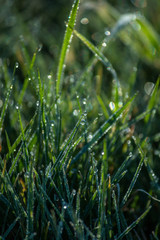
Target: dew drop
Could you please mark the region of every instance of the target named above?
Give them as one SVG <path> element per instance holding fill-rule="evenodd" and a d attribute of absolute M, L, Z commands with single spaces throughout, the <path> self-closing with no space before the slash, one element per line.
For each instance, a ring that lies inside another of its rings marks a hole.
<path fill-rule="evenodd" d="M 75 116 L 78 116 L 78 110 L 75 109 L 73 112 L 74 117 Z"/>
<path fill-rule="evenodd" d="M 144 86 L 144 89 L 147 95 L 151 95 L 155 84 L 152 82 L 146 82 Z"/>
<path fill-rule="evenodd" d="M 102 44 L 103 47 L 106 47 L 107 45 L 104 41 Z"/>
<path fill-rule="evenodd" d="M 52 78 L 52 75 L 49 75 L 47 76 L 49 80 L 50 79 Z"/>
<path fill-rule="evenodd" d="M 39 105 L 39 101 L 37 101 L 36 104 L 37 108 Z"/>
<path fill-rule="evenodd" d="M 81 24 L 85 25 L 89 23 L 89 22 L 88 18 L 85 17 L 81 19 Z"/>
<path fill-rule="evenodd" d="M 86 122 L 85 119 L 82 119 L 81 121 L 81 125 L 85 125 Z"/>
<path fill-rule="evenodd" d="M 75 196 L 76 194 L 76 190 L 74 188 L 72 191 L 72 195 Z"/>
<path fill-rule="evenodd" d="M 83 99 L 83 104 L 86 105 L 86 98 Z"/>
<path fill-rule="evenodd" d="M 19 67 L 19 63 L 17 62 L 16 61 L 15 68 L 18 68 Z"/>
<path fill-rule="evenodd" d="M 107 36 L 110 36 L 111 34 L 111 32 L 109 31 L 105 31 L 105 35 Z"/>
<path fill-rule="evenodd" d="M 110 109 L 113 111 L 115 109 L 115 105 L 114 102 L 110 102 L 109 105 Z"/>
<path fill-rule="evenodd" d="M 38 48 L 38 52 L 40 52 L 42 50 L 42 46 L 44 45 L 40 44 Z"/>

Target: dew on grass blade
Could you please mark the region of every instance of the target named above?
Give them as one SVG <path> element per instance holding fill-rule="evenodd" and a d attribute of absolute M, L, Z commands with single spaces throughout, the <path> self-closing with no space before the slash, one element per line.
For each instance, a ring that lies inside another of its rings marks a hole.
<path fill-rule="evenodd" d="M 78 110 L 75 109 L 73 112 L 73 113 L 74 116 L 78 116 L 78 112 L 79 114 Z"/>
<path fill-rule="evenodd" d="M 89 23 L 89 22 L 88 18 L 85 17 L 81 19 L 81 24 L 85 25 Z"/>
<path fill-rule="evenodd" d="M 115 109 L 115 105 L 114 102 L 111 101 L 109 104 L 110 109 L 113 111 Z"/>
<path fill-rule="evenodd" d="M 51 77 L 53 76 L 49 74 L 47 77 L 49 79 L 53 78 Z"/>
<path fill-rule="evenodd" d="M 111 34 L 111 32 L 107 30 L 106 32 L 105 30 L 105 35 L 108 36 L 112 35 Z"/>
<path fill-rule="evenodd" d="M 145 93 L 148 95 L 151 95 L 155 85 L 153 82 L 146 82 L 144 86 Z"/>
<path fill-rule="evenodd" d="M 86 105 L 86 98 L 83 99 L 83 104 Z"/>
<path fill-rule="evenodd" d="M 19 67 L 19 63 L 17 62 L 16 61 L 15 68 L 18 68 Z"/>
<path fill-rule="evenodd" d="M 104 41 L 102 44 L 103 47 L 106 47 L 107 45 Z"/>

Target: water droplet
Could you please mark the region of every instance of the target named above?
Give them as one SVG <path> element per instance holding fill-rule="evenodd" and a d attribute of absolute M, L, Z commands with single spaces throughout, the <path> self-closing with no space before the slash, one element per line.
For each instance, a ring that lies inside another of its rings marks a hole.
<path fill-rule="evenodd" d="M 107 36 L 110 36 L 111 34 L 111 32 L 109 31 L 105 31 L 105 35 Z"/>
<path fill-rule="evenodd" d="M 38 52 L 40 52 L 42 50 L 42 46 L 44 45 L 40 44 L 38 48 Z"/>
<path fill-rule="evenodd" d="M 76 190 L 74 188 L 72 191 L 72 195 L 75 196 L 76 194 Z"/>
<path fill-rule="evenodd" d="M 89 22 L 88 18 L 84 17 L 85 18 L 82 18 L 80 22 L 81 22 L 81 24 L 85 25 L 89 23 Z"/>
<path fill-rule="evenodd" d="M 86 102 L 86 98 L 83 99 L 83 103 L 85 106 Z"/>
<path fill-rule="evenodd" d="M 17 104 L 16 107 L 17 111 L 19 108 L 19 106 Z"/>
<path fill-rule="evenodd" d="M 110 109 L 113 111 L 115 109 L 115 105 L 114 102 L 110 102 L 109 105 Z"/>
<path fill-rule="evenodd" d="M 146 82 L 144 86 L 144 89 L 147 95 L 151 95 L 155 84 L 152 82 Z"/>
<path fill-rule="evenodd" d="M 29 76 L 28 81 L 31 81 L 31 78 Z"/>
<path fill-rule="evenodd" d="M 49 80 L 50 79 L 52 78 L 52 75 L 49 75 L 47 76 Z"/>
<path fill-rule="evenodd" d="M 16 61 L 15 68 L 18 68 L 19 67 L 19 63 L 17 62 Z"/>
<path fill-rule="evenodd" d="M 81 120 L 81 125 L 84 125 L 86 122 L 86 120 L 84 119 Z"/>
<path fill-rule="evenodd" d="M 89 134 L 88 137 L 88 141 L 91 141 L 93 136 L 91 135 L 93 134 Z"/>
<path fill-rule="evenodd" d="M 103 47 L 106 47 L 107 45 L 104 41 L 102 44 Z"/>
<path fill-rule="evenodd" d="M 64 205 L 63 208 L 66 209 L 67 209 L 67 205 Z"/>
<path fill-rule="evenodd" d="M 36 104 L 37 108 L 39 105 L 39 101 L 37 101 Z"/>
<path fill-rule="evenodd" d="M 104 152 L 102 152 L 101 154 L 103 157 L 104 153 Z"/>
<path fill-rule="evenodd" d="M 78 116 L 78 112 L 79 114 L 78 110 L 75 109 L 73 112 L 73 113 L 74 116 Z"/>
<path fill-rule="evenodd" d="M 123 106 L 123 103 L 122 102 L 118 102 L 118 106 L 121 107 Z"/>

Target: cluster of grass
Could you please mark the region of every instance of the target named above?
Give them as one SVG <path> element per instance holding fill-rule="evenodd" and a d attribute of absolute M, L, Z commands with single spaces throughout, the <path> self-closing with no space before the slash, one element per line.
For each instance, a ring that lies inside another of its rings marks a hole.
<path fill-rule="evenodd" d="M 105 36 L 94 34 L 92 41 L 88 40 L 86 30 L 82 29 L 83 34 L 74 29 L 79 8 L 79 0 L 75 0 L 66 23 L 66 29 L 58 63 L 49 73 L 44 70 L 46 65 L 41 48 L 37 46 L 32 58 L 25 44 L 25 37 L 21 37 L 18 50 L 15 51 L 18 60 L 13 68 L 7 58 L 0 61 L 1 69 L 0 75 L 1 79 L 0 114 L 0 239 L 44 239 L 140 239 L 158 239 L 160 232 L 159 226 L 160 218 L 160 185 L 158 177 L 159 160 L 160 154 L 159 148 L 160 132 L 159 125 L 160 107 L 160 95 L 158 71 L 160 68 L 159 35 L 145 17 L 138 13 L 121 14 L 112 6 L 105 2 L 103 4 L 89 3 L 88 7 L 100 14 L 101 18 L 109 23 L 110 27 Z M 138 62 L 139 58 L 154 69 L 156 79 L 149 77 L 150 81 L 140 82 L 141 76 Z M 121 60 L 121 49 L 128 48 L 134 55 L 132 60 L 129 64 L 127 59 Z M 146 94 L 141 94 L 141 85 L 145 90 Z M 82 23 L 89 21 L 83 17 Z M 121 71 L 121 61 L 125 64 Z M 113 65 L 116 59 L 117 66 Z M 104 9 L 109 12 L 104 14 Z"/>

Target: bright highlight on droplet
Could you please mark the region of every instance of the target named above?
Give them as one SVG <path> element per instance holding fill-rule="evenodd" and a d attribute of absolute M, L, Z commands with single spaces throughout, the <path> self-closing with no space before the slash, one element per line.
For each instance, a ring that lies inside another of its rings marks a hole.
<path fill-rule="evenodd" d="M 89 23 L 89 22 L 88 18 L 85 17 L 81 19 L 81 24 L 85 25 Z"/>
<path fill-rule="evenodd" d="M 153 82 L 146 82 L 144 86 L 144 89 L 147 95 L 151 95 L 155 85 Z"/>
<path fill-rule="evenodd" d="M 49 80 L 50 79 L 53 77 L 50 75 L 47 76 Z"/>
<path fill-rule="evenodd" d="M 105 35 L 107 36 L 111 35 L 111 32 L 109 31 L 105 31 Z"/>
<path fill-rule="evenodd" d="M 102 44 L 103 47 L 106 47 L 107 45 L 104 41 Z"/>
<path fill-rule="evenodd" d="M 115 105 L 114 102 L 110 102 L 109 105 L 110 109 L 113 111 L 115 109 Z"/>
<path fill-rule="evenodd" d="M 145 8 L 147 5 L 147 0 L 131 0 L 132 4 L 138 8 Z"/>

